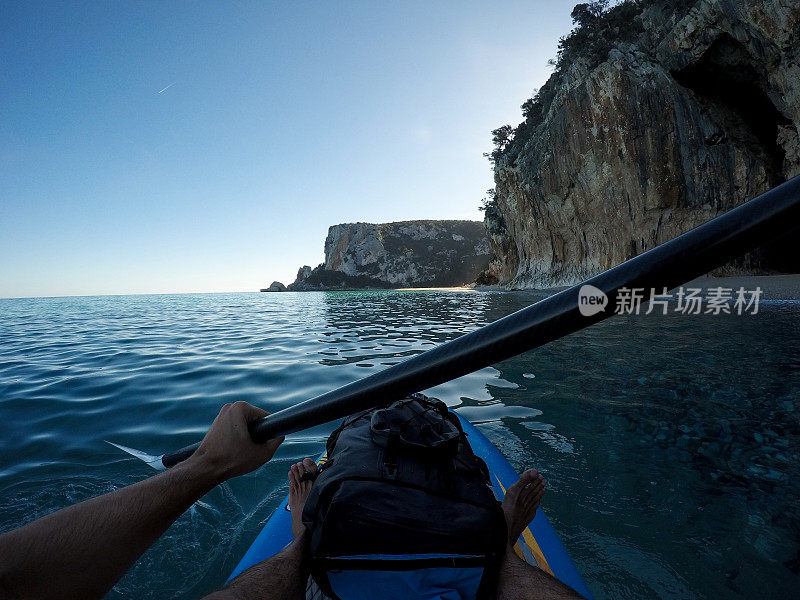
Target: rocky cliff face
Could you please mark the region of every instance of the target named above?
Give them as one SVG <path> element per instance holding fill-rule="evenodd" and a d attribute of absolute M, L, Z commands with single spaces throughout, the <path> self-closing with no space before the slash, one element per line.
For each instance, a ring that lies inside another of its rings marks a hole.
<path fill-rule="evenodd" d="M 329 228 L 325 244 L 325 262 L 313 270 L 307 266 L 300 269 L 297 279 L 288 289 L 297 290 L 384 287 L 431 287 L 464 285 L 473 282 L 489 262 L 491 253 L 485 229 L 479 221 L 408 221 L 382 224 L 356 223 L 335 225 Z"/>
<path fill-rule="evenodd" d="M 499 281 L 511 287 L 548 287 L 573 284 L 659 244 L 800 173 L 800 2 L 784 0 L 709 0 L 670 2 L 652 0 L 638 3 L 626 2 L 604 14 L 584 14 L 585 45 L 603 50 L 600 56 L 581 50 L 562 51 L 560 66 L 538 95 L 523 105 L 526 121 L 502 134 L 494 151 L 496 194 L 487 207 L 485 222 L 493 251 L 499 257 Z M 797 271 L 800 263 L 797 251 L 779 245 L 728 266 L 727 271 Z"/>

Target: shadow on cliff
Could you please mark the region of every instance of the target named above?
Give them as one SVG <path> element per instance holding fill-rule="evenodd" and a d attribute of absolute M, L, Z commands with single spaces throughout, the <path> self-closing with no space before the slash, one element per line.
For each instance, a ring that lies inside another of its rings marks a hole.
<path fill-rule="evenodd" d="M 709 47 L 697 61 L 682 69 L 672 70 L 671 74 L 678 83 L 693 92 L 705 109 L 714 112 L 723 122 L 724 134 L 718 133 L 703 140 L 707 146 L 733 141 L 746 147 L 763 161 L 770 186 L 774 187 L 786 181 L 785 164 L 786 152 L 778 141 L 779 129 L 792 125 L 792 121 L 781 112 L 767 93 L 769 85 L 763 63 L 750 54 L 744 45 L 727 33 L 723 33 Z M 795 250 L 795 244 L 786 238 L 775 241 L 732 264 L 740 266 L 756 264 L 766 271 L 800 272 L 800 256 Z"/>

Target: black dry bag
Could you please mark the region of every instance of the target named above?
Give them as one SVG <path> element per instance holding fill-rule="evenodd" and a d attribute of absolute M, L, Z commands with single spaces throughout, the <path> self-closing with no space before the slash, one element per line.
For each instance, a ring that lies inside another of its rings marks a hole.
<path fill-rule="evenodd" d="M 311 533 L 311 573 L 323 592 L 334 598 L 349 600 L 356 598 L 463 600 L 491 596 L 506 544 L 507 530 L 503 513 L 490 487 L 488 468 L 473 452 L 457 419 L 441 401 L 417 394 L 386 407 L 348 417 L 327 441 L 327 455 L 303 511 L 303 521 Z"/>

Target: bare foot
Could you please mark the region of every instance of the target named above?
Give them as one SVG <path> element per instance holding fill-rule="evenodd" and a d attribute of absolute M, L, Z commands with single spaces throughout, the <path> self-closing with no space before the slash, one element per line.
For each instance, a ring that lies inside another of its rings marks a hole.
<path fill-rule="evenodd" d="M 318 472 L 317 466 L 313 459 L 306 457 L 303 461 L 293 464 L 288 472 L 288 476 L 290 483 L 290 490 L 288 503 L 291 515 L 291 527 L 293 535 L 297 538 L 301 537 L 305 533 L 306 529 L 302 522 L 302 514 L 305 503 L 313 484 L 313 480 Z"/>
<path fill-rule="evenodd" d="M 514 545 L 526 527 L 533 519 L 545 490 L 545 482 L 543 477 L 536 469 L 529 469 L 522 474 L 518 481 L 508 488 L 501 504 L 507 522 L 510 545 Z"/>

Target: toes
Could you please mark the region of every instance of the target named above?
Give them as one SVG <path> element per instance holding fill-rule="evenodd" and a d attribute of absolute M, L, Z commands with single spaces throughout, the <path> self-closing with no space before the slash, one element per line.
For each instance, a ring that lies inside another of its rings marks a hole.
<path fill-rule="evenodd" d="M 542 497 L 542 493 L 532 493 L 524 499 L 525 504 L 528 505 L 532 505 L 532 504 L 540 502 Z"/>
<path fill-rule="evenodd" d="M 540 474 L 534 470 L 532 474 L 527 477 L 526 481 L 528 482 L 528 486 L 537 486 L 542 484 L 544 480 Z"/>
<path fill-rule="evenodd" d="M 512 500 L 518 500 L 522 507 L 526 509 L 530 509 L 539 502 L 544 493 L 545 485 L 545 481 L 542 475 L 535 469 L 529 469 L 522 473 L 522 474 L 517 482 L 509 487 L 507 494 L 510 494 Z"/>
<path fill-rule="evenodd" d="M 526 471 L 526 473 L 530 473 L 531 483 L 535 485 L 539 485 L 544 484 L 544 478 L 542 474 L 537 471 L 539 470 L 533 469 L 528 470 L 530 471 Z"/>
<path fill-rule="evenodd" d="M 300 463 L 296 463 L 291 466 L 291 471 L 293 474 L 295 478 L 298 483 L 301 481 L 302 472 L 300 468 Z"/>
<path fill-rule="evenodd" d="M 530 497 L 540 497 L 544 494 L 545 486 L 546 488 L 544 481 L 537 481 L 532 484 L 526 489 L 527 494 L 526 495 Z"/>
<path fill-rule="evenodd" d="M 535 478 L 529 482 L 527 486 L 520 492 L 522 496 L 526 497 L 532 494 L 538 493 L 543 487 L 543 481 L 538 479 L 539 478 Z"/>
<path fill-rule="evenodd" d="M 313 481 L 308 479 L 307 473 L 316 473 L 318 470 L 316 463 L 311 458 L 307 458 L 302 461 L 291 465 L 288 475 L 290 486 L 290 491 L 294 493 L 305 494 L 309 494 Z"/>
<path fill-rule="evenodd" d="M 526 470 L 520 477 L 517 481 L 508 488 L 506 495 L 516 495 L 522 492 L 534 479 L 532 474 L 532 470 Z"/>
<path fill-rule="evenodd" d="M 523 473 L 523 475 L 520 480 L 524 479 L 526 482 L 526 489 L 537 488 L 543 486 L 545 481 L 543 476 L 535 469 L 529 469 Z"/>

